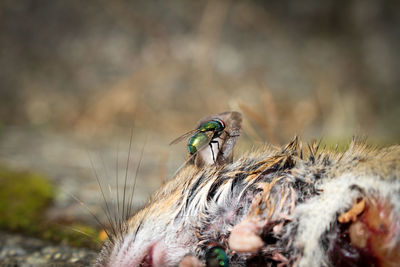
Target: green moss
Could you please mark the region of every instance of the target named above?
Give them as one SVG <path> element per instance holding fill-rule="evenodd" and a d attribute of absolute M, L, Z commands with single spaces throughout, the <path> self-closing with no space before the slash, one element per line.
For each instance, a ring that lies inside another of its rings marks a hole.
<path fill-rule="evenodd" d="M 65 223 L 61 224 L 49 223 L 46 227 L 41 234 L 41 238 L 55 242 L 60 243 L 65 243 L 71 246 L 82 247 L 86 247 L 94 249 L 100 248 L 102 242 L 100 241 L 99 236 L 99 230 L 93 227 L 78 223 Z"/>
<path fill-rule="evenodd" d="M 75 246 L 95 248 L 99 247 L 100 242 L 99 237 L 99 231 L 92 227 L 81 224 L 68 222 L 59 223 L 47 221 L 45 217 L 46 210 L 50 205 L 56 193 L 54 186 L 44 176 L 31 172 L 12 171 L 4 167 L 0 166 L 0 228 L 5 230 L 18 232 L 38 237 L 47 240 L 59 243 L 61 242 L 70 245 Z"/>
<path fill-rule="evenodd" d="M 45 178 L 37 174 L 29 172 L 15 172 L 4 168 L 0 168 L 0 215 L 0 227 L 12 230 L 24 230 L 24 232 L 32 233 L 37 232 L 40 227 L 38 223 L 42 221 L 43 213 L 50 203 L 54 195 L 54 188 Z"/>

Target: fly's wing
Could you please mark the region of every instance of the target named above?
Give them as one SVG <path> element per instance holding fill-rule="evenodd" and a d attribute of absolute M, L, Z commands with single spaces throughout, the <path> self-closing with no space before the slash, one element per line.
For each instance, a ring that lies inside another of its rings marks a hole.
<path fill-rule="evenodd" d="M 198 167 L 203 167 L 206 161 L 203 157 L 203 154 L 199 154 L 202 150 L 207 149 L 209 148 L 209 144 L 212 139 L 213 133 L 211 132 L 206 132 L 203 134 L 207 135 L 208 139 L 208 140 L 205 144 L 198 148 L 197 152 L 191 155 L 189 153 L 189 156 L 185 161 L 177 170 L 174 174 L 173 177 L 178 174 L 180 170 L 189 164 L 195 165 Z M 209 153 L 211 154 L 211 149 Z"/>
<path fill-rule="evenodd" d="M 201 167 L 205 165 L 211 165 L 216 163 L 217 156 L 219 153 L 219 149 L 220 147 L 213 144 L 210 147 L 210 143 L 214 134 L 213 132 L 204 132 L 203 134 L 207 136 L 207 140 L 204 144 L 197 148 L 197 152 L 192 155 L 191 156 L 191 160 L 189 161 L 191 164 L 195 164 L 197 167 Z"/>
<path fill-rule="evenodd" d="M 225 131 L 223 137 L 225 140 L 220 150 L 220 152 L 217 158 L 217 163 L 221 165 L 224 164 L 233 162 L 233 149 L 238 138 L 240 134 L 242 119 L 241 113 L 237 112 L 226 112 L 222 113 L 220 118 L 225 122 Z"/>
<path fill-rule="evenodd" d="M 180 136 L 172 141 L 169 145 L 177 144 L 178 143 L 192 135 L 198 131 L 197 126 L 196 129 L 190 131 Z"/>

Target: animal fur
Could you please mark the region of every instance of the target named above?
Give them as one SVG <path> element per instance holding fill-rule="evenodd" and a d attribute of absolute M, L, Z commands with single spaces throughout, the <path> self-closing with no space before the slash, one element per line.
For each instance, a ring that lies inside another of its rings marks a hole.
<path fill-rule="evenodd" d="M 146 206 L 118 229 L 105 244 L 98 258 L 97 266 L 140 266 L 149 261 L 148 255 L 152 256 L 151 262 L 153 266 L 177 266 L 186 255 L 194 256 L 204 263 L 207 248 L 216 244 L 225 249 L 231 266 L 330 266 L 339 265 L 356 266 L 364 263 L 385 266 L 396 266 L 400 261 L 400 145 L 376 150 L 355 139 L 346 151 L 320 149 L 316 142 L 304 149 L 301 142 L 296 138 L 282 149 L 269 146 L 248 154 L 230 164 L 198 168 L 193 165 L 186 166 L 175 177 L 156 192 Z M 375 223 L 385 226 L 383 252 L 371 243 L 375 232 L 371 230 L 367 239 L 358 236 L 354 229 L 366 229 Z M 241 223 L 254 226 L 249 236 L 258 238 L 263 242 L 246 250 L 248 243 L 243 235 L 244 251 L 238 251 L 230 248 L 242 246 L 238 241 L 230 240 L 230 235 L 241 237 Z M 376 220 L 362 215 L 381 207 L 386 211 L 387 216 Z M 361 200 L 366 201 L 366 211 L 350 211 L 356 202 Z M 354 218 L 341 224 L 337 218 L 347 212 Z"/>

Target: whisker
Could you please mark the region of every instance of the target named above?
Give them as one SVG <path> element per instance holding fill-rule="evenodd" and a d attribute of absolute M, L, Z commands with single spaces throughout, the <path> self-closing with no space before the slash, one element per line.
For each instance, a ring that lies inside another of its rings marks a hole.
<path fill-rule="evenodd" d="M 142 159 L 143 159 L 144 149 L 147 143 L 147 137 L 146 137 L 142 147 L 140 156 L 138 164 L 136 168 L 134 179 L 133 187 L 131 195 L 128 206 L 128 216 L 129 216 L 132 210 L 133 199 L 135 190 L 136 184 L 137 179 L 139 170 L 141 165 Z"/>
<path fill-rule="evenodd" d="M 96 222 L 106 233 L 108 237 L 110 237 L 112 236 L 110 232 L 109 232 L 105 226 L 100 220 L 92 211 L 86 204 L 73 194 L 64 190 L 61 187 L 60 189 L 61 191 L 66 194 L 73 198 L 75 201 L 85 208 L 96 221 Z"/>
<path fill-rule="evenodd" d="M 120 214 L 121 216 L 120 209 L 120 204 L 119 189 L 119 185 L 118 181 L 119 177 L 119 163 L 118 165 L 119 157 L 119 141 L 117 145 L 116 164 L 116 178 L 115 176 L 116 182 L 117 200 L 117 211 L 115 214 L 115 218 L 114 216 L 117 225 L 116 226 L 120 231 L 121 229 L 121 219 L 122 221 Z"/>
<path fill-rule="evenodd" d="M 102 209 L 104 212 L 108 220 L 112 230 L 115 235 L 116 235 L 115 228 L 114 230 L 113 222 L 111 218 L 111 214 L 109 206 L 106 198 L 105 197 L 104 191 L 99 179 L 99 176 L 95 168 L 91 157 L 90 158 L 90 154 L 88 154 L 90 161 L 91 166 L 95 175 L 96 179 L 106 206 L 106 211 L 103 206 Z"/>
<path fill-rule="evenodd" d="M 110 197 L 111 204 L 112 202 L 113 204 L 115 199 L 112 197 L 112 189 L 110 184 L 108 184 L 108 189 Z"/>
<path fill-rule="evenodd" d="M 92 236 L 85 232 L 77 228 L 71 226 L 65 225 L 61 225 L 64 227 L 68 228 L 73 231 L 81 234 L 87 237 L 92 238 Z M 97 240 L 95 240 L 97 244 L 100 244 L 101 246 L 102 242 L 98 240 Z"/>
<path fill-rule="evenodd" d="M 104 157 L 100 154 L 99 153 L 99 157 L 103 166 L 103 168 L 105 175 L 107 181 L 110 181 L 110 177 L 108 168 L 106 164 L 105 165 Z M 112 192 L 111 187 L 109 185 L 109 198 L 112 204 L 113 201 L 112 194 Z M 108 183 L 107 183 L 108 185 L 110 184 Z"/>
<path fill-rule="evenodd" d="M 125 220 L 126 218 L 125 204 L 126 198 L 126 186 L 127 182 L 128 174 L 130 159 L 132 145 L 133 133 L 133 126 L 131 129 L 131 132 L 129 144 L 128 156 L 126 166 L 125 177 L 123 194 L 123 198 L 122 215 L 122 219 Z"/>

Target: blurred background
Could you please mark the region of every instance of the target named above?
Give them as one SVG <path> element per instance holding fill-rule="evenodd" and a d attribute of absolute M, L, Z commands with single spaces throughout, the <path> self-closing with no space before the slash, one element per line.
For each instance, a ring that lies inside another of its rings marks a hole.
<path fill-rule="evenodd" d="M 0 163 L 9 172 L 31 171 L 42 175 L 55 188 L 45 209 L 45 219 L 60 224 L 73 221 L 95 224 L 93 217 L 75 198 L 80 199 L 102 221 L 106 220 L 102 206 L 104 202 L 95 177 L 98 176 L 108 201 L 115 201 L 117 186 L 121 190 L 128 165 L 128 186 L 130 190 L 137 171 L 134 209 L 139 208 L 162 182 L 169 179 L 186 158 L 185 142 L 169 147 L 170 141 L 194 127 L 199 118 L 229 110 L 241 111 L 244 117 L 242 136 L 237 146 L 236 156 L 264 143 L 283 144 L 299 133 L 305 142 L 320 137 L 328 145 L 348 142 L 353 135 L 368 136 L 368 142 L 380 146 L 399 142 L 400 138 L 400 48 L 400 2 L 393 0 L 302 0 L 266 1 L 254 0 L 186 1 L 182 0 L 160 1 L 126 1 L 2 0 L 0 6 Z M 3 229 L 24 230 L 22 226 L 12 227 L 5 221 Z M 9 213 L 10 199 L 0 198 Z M 8 182 L 18 176 L 9 174 Z"/>

